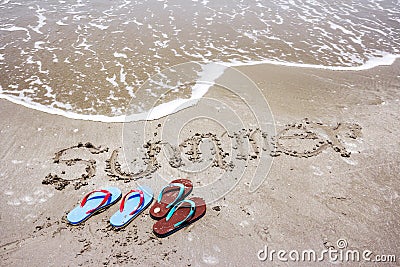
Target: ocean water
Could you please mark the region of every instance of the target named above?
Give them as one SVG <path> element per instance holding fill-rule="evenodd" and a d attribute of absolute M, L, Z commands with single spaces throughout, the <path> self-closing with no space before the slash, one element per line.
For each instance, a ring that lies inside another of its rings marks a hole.
<path fill-rule="evenodd" d="M 129 115 L 130 120 L 154 119 L 176 111 L 175 107 L 191 105 L 203 96 L 226 67 L 265 63 L 312 68 L 323 68 L 337 70 L 360 70 L 393 63 L 400 54 L 400 0 L 273 0 L 269 1 L 253 0 L 170 0 L 148 1 L 120 0 L 111 1 L 101 0 L 0 0 L 0 97 L 28 107 L 77 119 L 117 122 L 126 120 L 125 115 Z M 177 75 L 176 68 L 185 70 L 183 75 Z"/>

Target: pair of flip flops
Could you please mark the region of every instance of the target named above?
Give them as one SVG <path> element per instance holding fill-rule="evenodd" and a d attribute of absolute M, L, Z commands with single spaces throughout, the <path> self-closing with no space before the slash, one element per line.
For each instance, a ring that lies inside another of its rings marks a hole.
<path fill-rule="evenodd" d="M 87 194 L 83 199 L 80 204 L 68 213 L 67 218 L 68 222 L 73 225 L 77 225 L 87 220 L 92 216 L 101 212 L 117 202 L 122 197 L 122 193 L 120 189 L 113 187 L 109 187 L 102 189 L 93 191 Z M 127 225 L 153 202 L 153 192 L 148 186 L 141 186 L 136 189 L 130 191 L 123 197 L 118 210 L 110 217 L 110 224 L 117 228 L 121 228 Z"/>
<path fill-rule="evenodd" d="M 201 198 L 197 197 L 193 197 L 189 199 L 185 199 L 191 192 L 193 188 L 193 185 L 191 181 L 186 179 L 178 179 L 173 181 L 162 189 L 157 200 L 150 210 L 150 216 L 154 219 L 158 220 L 153 226 L 153 232 L 159 237 L 165 237 L 185 227 L 203 217 L 206 212 L 206 202 Z"/>
<path fill-rule="evenodd" d="M 194 187 L 190 180 L 184 179 L 178 179 L 173 181 L 162 189 L 155 204 L 151 207 L 150 214 L 152 218 L 158 220 L 153 226 L 153 232 L 159 237 L 165 237 L 189 225 L 204 216 L 206 212 L 206 203 L 202 198 L 196 197 L 185 199 L 191 192 Z M 130 191 L 122 197 L 122 193 L 120 189 L 113 187 L 109 187 L 88 193 L 83 199 L 80 204 L 68 213 L 67 218 L 68 222 L 73 225 L 77 225 L 89 219 L 90 217 L 103 211 L 115 203 L 122 198 L 119 209 L 110 217 L 110 224 L 116 228 L 121 228 L 126 226 L 152 203 L 153 199 L 153 192 L 148 186 L 141 186 L 136 189 Z"/>

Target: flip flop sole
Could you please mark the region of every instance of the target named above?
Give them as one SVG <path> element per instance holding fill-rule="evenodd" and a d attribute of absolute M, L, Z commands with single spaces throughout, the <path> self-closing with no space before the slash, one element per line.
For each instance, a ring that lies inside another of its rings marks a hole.
<path fill-rule="evenodd" d="M 153 231 L 156 236 L 161 238 L 166 237 L 184 228 L 202 218 L 206 213 L 206 203 L 202 198 L 196 197 L 189 199 L 196 203 L 196 209 L 192 217 L 187 221 L 176 227 L 173 225 L 185 219 L 189 212 L 189 209 L 184 206 L 177 209 L 174 214 L 169 221 L 166 221 L 166 218 L 156 222 L 153 226 Z"/>
<path fill-rule="evenodd" d="M 98 214 L 102 212 L 109 207 L 117 202 L 121 198 L 122 194 L 120 189 L 113 187 L 103 188 L 111 193 L 111 199 L 106 203 L 102 206 L 98 208 L 94 211 L 88 214 L 87 215 L 87 211 L 96 208 L 101 202 L 104 197 L 104 193 L 95 193 L 87 200 L 86 204 L 82 207 L 79 205 L 72 210 L 68 213 L 67 218 L 68 222 L 72 225 L 76 225 L 80 224 L 84 222 L 94 215 Z"/>
<path fill-rule="evenodd" d="M 121 229 L 125 227 L 131 222 L 140 214 L 146 209 L 150 206 L 153 200 L 153 193 L 151 189 L 149 187 L 145 186 L 141 186 L 136 189 L 143 191 L 144 198 L 143 207 L 132 215 L 128 214 L 139 205 L 140 198 L 135 197 L 135 198 L 128 199 L 125 203 L 125 207 L 123 213 L 118 210 L 115 214 L 111 216 L 110 220 L 110 224 L 116 229 Z"/>
<path fill-rule="evenodd" d="M 149 213 L 150 213 L 151 218 L 156 219 L 154 220 L 159 220 L 165 217 L 168 213 L 170 209 L 171 208 L 166 208 L 170 203 L 175 201 L 177 197 L 179 192 L 179 188 L 177 187 L 171 187 L 171 188 L 165 191 L 162 198 L 160 203 L 156 202 L 154 204 L 151 208 Z M 183 184 L 185 188 L 182 197 L 176 201 L 179 201 L 183 199 L 189 195 L 192 191 L 193 189 L 193 185 L 191 181 L 187 179 L 177 179 L 172 181 L 169 183 L 178 183 Z"/>

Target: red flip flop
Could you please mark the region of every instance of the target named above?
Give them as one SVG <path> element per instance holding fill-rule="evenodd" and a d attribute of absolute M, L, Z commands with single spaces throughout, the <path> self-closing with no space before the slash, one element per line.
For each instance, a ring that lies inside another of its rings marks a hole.
<path fill-rule="evenodd" d="M 193 198 L 185 200 L 179 202 L 172 208 L 166 217 L 161 220 L 156 222 L 153 226 L 153 231 L 157 237 L 165 237 L 181 229 L 198 220 L 205 215 L 206 211 L 206 205 L 205 201 L 201 198 L 197 197 L 193 197 Z"/>
<path fill-rule="evenodd" d="M 190 194 L 193 188 L 193 185 L 191 181 L 187 179 L 178 179 L 172 181 L 166 186 L 162 189 L 159 195 L 157 200 L 151 208 L 150 210 L 150 214 L 152 218 L 158 220 L 164 218 L 172 207 L 177 203 L 183 199 Z"/>

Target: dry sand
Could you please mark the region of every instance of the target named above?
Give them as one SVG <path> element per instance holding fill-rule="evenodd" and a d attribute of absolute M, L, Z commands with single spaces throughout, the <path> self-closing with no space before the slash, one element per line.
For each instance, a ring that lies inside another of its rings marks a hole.
<path fill-rule="evenodd" d="M 269 249 L 301 250 L 312 249 L 319 251 L 330 247 L 337 248 L 337 239 L 346 239 L 349 249 L 370 250 L 375 254 L 396 254 L 400 258 L 400 232 L 399 177 L 400 61 L 394 64 L 363 71 L 333 71 L 265 65 L 249 66 L 238 68 L 258 85 L 269 104 L 275 119 L 277 133 L 263 143 L 261 132 L 254 147 L 266 151 L 273 162 L 265 182 L 253 193 L 248 193 L 252 174 L 259 163 L 257 153 L 242 151 L 245 158 L 253 156 L 255 160 L 240 160 L 240 143 L 231 151 L 228 146 L 236 140 L 235 135 L 248 134 L 254 125 L 247 121 L 239 101 L 228 93 L 212 90 L 206 95 L 207 99 L 218 99 L 243 114 L 245 131 L 237 128 L 234 119 L 225 116 L 225 123 L 235 131 L 226 133 L 214 122 L 189 123 L 177 136 L 168 125 L 179 125 L 180 120 L 189 114 L 200 114 L 202 104 L 158 121 L 132 123 L 128 126 L 138 130 L 138 139 L 124 135 L 124 125 L 74 120 L 33 110 L 1 100 L 0 200 L 3 205 L 0 211 L 0 261 L 2 266 L 95 266 L 113 264 L 132 266 L 137 264 L 190 266 L 265 265 L 271 262 L 259 262 L 257 252 L 267 244 Z M 185 160 L 186 176 L 196 184 L 193 194 L 209 200 L 206 215 L 193 225 L 164 239 L 156 238 L 152 232 L 153 221 L 146 210 L 122 231 L 115 231 L 109 225 L 108 220 L 118 206 L 114 206 L 77 227 L 68 226 L 64 217 L 90 190 L 110 185 L 120 187 L 124 193 L 137 185 L 129 177 L 127 166 L 133 162 L 124 163 L 122 146 L 126 151 L 129 146 L 138 156 L 139 167 L 135 171 L 148 177 L 136 180 L 141 183 L 151 185 L 157 194 L 165 181 L 183 174 L 176 167 L 183 166 L 181 160 Z M 230 191 L 207 195 L 204 189 L 216 177 L 223 178 L 240 167 L 246 171 Z M 178 151 L 159 142 L 143 148 L 145 141 L 160 139 L 184 144 L 180 149 L 187 153 L 181 158 L 172 156 Z M 207 156 L 211 161 L 205 160 L 207 141 L 196 150 L 197 142 L 205 135 L 216 144 Z M 55 176 L 74 181 L 55 184 L 41 184 L 45 180 L 54 182 Z M 197 172 L 191 172 L 190 164 L 197 162 Z M 221 198 L 209 203 L 216 194 L 220 194 Z M 141 159 L 148 152 L 145 165 Z M 235 78 L 225 74 L 221 79 Z M 147 127 L 144 139 L 139 137 Z M 274 264 L 283 265 L 287 264 L 274 260 Z M 73 146 L 77 148 L 62 151 Z M 200 165 L 204 170 L 198 171 Z M 326 265 L 327 261 L 318 264 Z"/>

